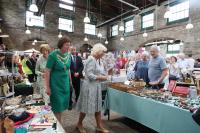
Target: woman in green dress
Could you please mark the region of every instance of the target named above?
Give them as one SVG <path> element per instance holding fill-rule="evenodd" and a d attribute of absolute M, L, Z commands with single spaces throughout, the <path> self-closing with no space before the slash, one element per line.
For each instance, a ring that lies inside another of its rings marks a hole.
<path fill-rule="evenodd" d="M 48 57 L 45 74 L 46 88 L 46 92 L 50 97 L 50 103 L 53 111 L 58 121 L 61 123 L 61 114 L 69 107 L 70 89 L 70 85 L 72 85 L 71 81 L 70 70 L 69 70 L 71 62 L 71 56 L 68 52 L 69 46 L 70 48 L 71 43 L 69 39 L 65 37 L 66 38 L 61 38 L 58 43 L 58 49 L 50 53 Z"/>

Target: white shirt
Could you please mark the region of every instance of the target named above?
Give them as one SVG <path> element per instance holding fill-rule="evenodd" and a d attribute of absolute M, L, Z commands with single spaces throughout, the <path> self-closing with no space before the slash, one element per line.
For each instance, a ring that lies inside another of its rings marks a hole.
<path fill-rule="evenodd" d="M 190 66 L 187 60 L 185 59 L 180 59 L 178 62 L 178 67 L 181 69 L 186 69 L 190 67 Z"/>
<path fill-rule="evenodd" d="M 170 64 L 168 65 L 169 69 L 170 76 L 171 75 L 173 75 L 177 77 L 179 76 L 178 64 L 176 63 L 172 64 Z"/>
<path fill-rule="evenodd" d="M 190 58 L 186 59 L 188 63 L 190 69 L 193 69 L 194 67 L 195 60 L 193 58 Z"/>

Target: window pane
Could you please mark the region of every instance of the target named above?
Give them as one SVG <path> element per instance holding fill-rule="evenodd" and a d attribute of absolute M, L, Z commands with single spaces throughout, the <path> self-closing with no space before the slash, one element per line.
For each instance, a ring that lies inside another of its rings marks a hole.
<path fill-rule="evenodd" d="M 184 11 L 185 17 L 189 17 L 189 10 L 186 10 Z"/>
<path fill-rule="evenodd" d="M 58 29 L 63 30 L 67 30 L 65 31 L 72 32 L 73 30 L 73 21 L 68 19 L 60 18 L 59 19 L 59 24 Z"/>
<path fill-rule="evenodd" d="M 176 44 L 172 45 L 168 45 L 168 51 L 180 51 L 180 45 L 179 44 Z"/>
<path fill-rule="evenodd" d="M 73 6 L 68 5 L 64 4 L 61 4 L 60 2 L 59 7 L 62 8 L 73 11 L 74 10 Z"/>
<path fill-rule="evenodd" d="M 130 32 L 134 30 L 134 23 L 133 18 L 132 20 L 126 21 L 125 24 L 125 32 Z"/>
<path fill-rule="evenodd" d="M 44 15 L 42 14 L 41 16 L 37 16 L 32 13 L 34 12 L 26 11 L 26 25 L 29 26 L 35 26 L 44 27 Z"/>
<path fill-rule="evenodd" d="M 185 1 L 185 2 L 180 3 L 176 5 L 170 7 L 170 11 L 172 14 L 169 18 L 169 22 L 171 22 L 182 19 L 189 17 L 189 1 Z"/>
<path fill-rule="evenodd" d="M 154 13 L 153 13 L 146 15 L 142 17 L 142 28 L 146 28 L 151 27 L 154 25 Z"/>
<path fill-rule="evenodd" d="M 73 0 L 59 0 L 66 3 L 73 4 L 74 3 Z"/>
<path fill-rule="evenodd" d="M 118 35 L 118 25 L 114 25 L 113 27 L 112 25 L 111 31 L 112 29 L 111 35 L 114 36 Z"/>
<path fill-rule="evenodd" d="M 83 31 L 87 34 L 96 35 L 96 26 L 91 24 L 85 24 L 85 31 Z"/>

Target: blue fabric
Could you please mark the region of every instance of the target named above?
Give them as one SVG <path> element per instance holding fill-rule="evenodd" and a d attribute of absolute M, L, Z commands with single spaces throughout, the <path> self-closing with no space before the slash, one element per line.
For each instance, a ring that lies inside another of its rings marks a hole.
<path fill-rule="evenodd" d="M 25 127 L 19 127 L 21 128 L 16 128 L 15 131 L 15 133 L 27 133 L 27 131 Z"/>
<path fill-rule="evenodd" d="M 116 112 L 124 116 L 134 120 L 156 131 L 160 133 L 200 133 L 200 126 L 199 126 L 193 121 L 192 117 L 192 113 L 186 110 L 181 109 L 171 105 L 163 103 L 150 99 L 148 99 L 131 94 L 120 91 L 110 88 L 108 90 L 107 99 L 106 97 L 107 108 Z"/>
<path fill-rule="evenodd" d="M 167 68 L 167 66 L 166 62 L 164 58 L 160 56 L 155 57 L 157 58 L 151 58 L 149 63 L 149 67 L 148 74 L 150 82 L 157 81 L 160 77 L 162 73 L 163 69 Z"/>
<path fill-rule="evenodd" d="M 148 73 L 149 61 L 145 61 L 141 60 L 142 61 L 138 61 L 136 64 L 135 69 L 135 74 L 136 78 L 141 79 L 142 79 L 146 82 L 148 83 L 149 82 Z"/>

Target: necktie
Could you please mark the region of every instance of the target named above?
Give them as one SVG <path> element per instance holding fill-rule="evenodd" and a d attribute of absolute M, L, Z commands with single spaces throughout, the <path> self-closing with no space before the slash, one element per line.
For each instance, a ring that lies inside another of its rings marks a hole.
<path fill-rule="evenodd" d="M 76 71 L 76 56 L 73 56 L 74 67 Z"/>

